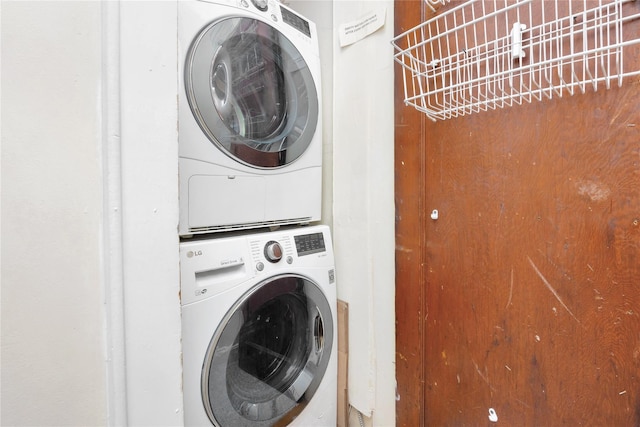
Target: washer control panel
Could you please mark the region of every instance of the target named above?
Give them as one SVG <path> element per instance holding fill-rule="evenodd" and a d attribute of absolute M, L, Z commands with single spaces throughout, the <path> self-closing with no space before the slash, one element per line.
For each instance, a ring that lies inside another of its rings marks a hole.
<path fill-rule="evenodd" d="M 268 241 L 264 248 L 264 255 L 267 260 L 272 263 L 276 263 L 282 259 L 283 253 L 283 249 L 281 245 L 276 241 Z"/>
<path fill-rule="evenodd" d="M 187 304 L 220 294 L 242 283 L 253 280 L 260 276 L 267 277 L 271 275 L 297 272 L 306 269 L 328 269 L 330 273 L 330 284 L 334 281 L 332 274 L 334 263 L 331 237 L 328 226 L 307 226 L 303 229 L 283 230 L 253 234 L 241 234 L 229 237 L 217 237 L 184 242 L 180 243 L 181 283 L 181 294 L 182 304 Z"/>
<path fill-rule="evenodd" d="M 306 262 L 306 257 L 311 255 L 324 256 L 327 251 L 327 245 L 324 234 L 320 232 L 304 233 L 306 234 L 285 233 L 260 239 L 251 240 L 249 244 L 254 267 L 257 272 L 261 272 L 267 270 L 267 266 L 272 265 L 275 267 L 282 265 L 291 265 L 295 263 Z"/>

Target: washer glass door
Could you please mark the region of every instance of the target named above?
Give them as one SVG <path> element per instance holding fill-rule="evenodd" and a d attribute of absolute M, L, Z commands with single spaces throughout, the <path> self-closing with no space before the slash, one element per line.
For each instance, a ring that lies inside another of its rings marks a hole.
<path fill-rule="evenodd" d="M 197 122 L 210 141 L 232 158 L 244 164 L 259 168 L 276 168 L 285 166 L 300 157 L 312 141 L 318 122 L 318 97 L 312 74 L 300 52 L 284 35 L 271 25 L 259 20 L 241 17 L 232 17 L 215 21 L 203 29 L 193 42 L 188 53 L 185 66 L 185 85 L 187 98 Z"/>
<path fill-rule="evenodd" d="M 302 276 L 294 275 L 283 275 L 271 278 L 253 288 L 239 300 L 226 316 L 210 343 L 203 368 L 202 385 L 203 402 L 207 413 L 213 423 L 220 426 L 269 426 L 279 419 L 292 417 L 300 412 L 310 400 L 320 384 L 325 372 L 331 355 L 334 329 L 330 307 L 323 293 L 315 283 Z"/>

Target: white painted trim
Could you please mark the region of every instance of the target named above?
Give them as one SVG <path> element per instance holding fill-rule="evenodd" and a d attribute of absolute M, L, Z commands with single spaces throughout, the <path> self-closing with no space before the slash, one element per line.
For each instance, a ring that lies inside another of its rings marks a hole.
<path fill-rule="evenodd" d="M 102 56 L 103 60 L 102 81 L 102 138 L 104 201 L 103 216 L 104 302 L 105 331 L 107 418 L 107 426 L 128 426 L 127 413 L 126 361 L 125 342 L 123 250 L 122 223 L 122 205 L 120 95 L 120 1 L 108 1 L 102 3 Z"/>

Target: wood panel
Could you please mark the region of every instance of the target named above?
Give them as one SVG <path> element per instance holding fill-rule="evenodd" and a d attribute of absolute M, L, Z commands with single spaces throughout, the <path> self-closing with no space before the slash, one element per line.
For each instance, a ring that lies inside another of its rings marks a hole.
<path fill-rule="evenodd" d="M 396 334 L 396 376 L 405 379 L 397 384 L 397 416 L 396 422 L 398 426 L 416 427 L 421 425 L 424 418 L 423 360 L 424 356 L 423 330 L 425 279 L 423 268 L 424 262 L 424 179 L 425 154 L 422 139 L 425 117 L 412 108 L 405 108 L 401 91 L 395 90 L 395 191 L 396 221 L 396 295 L 396 329 L 404 333 Z M 424 2 L 420 0 L 396 1 L 395 6 L 395 34 L 401 34 L 419 23 L 423 15 Z M 402 87 L 401 73 L 396 68 L 395 79 L 395 88 Z"/>
<path fill-rule="evenodd" d="M 640 426 L 640 80 L 628 79 L 622 87 L 566 97 L 434 123 L 409 113 L 400 103 L 396 103 L 396 190 L 398 246 L 397 303 L 398 425 L 461 426 L 490 425 L 488 410 L 495 409 L 500 425 L 527 426 L 584 425 L 605 426 Z M 396 8 L 396 26 L 419 13 L 415 6 Z M 436 222 L 428 217 L 433 208 L 440 212 Z M 625 59 L 639 63 L 637 54 Z"/>

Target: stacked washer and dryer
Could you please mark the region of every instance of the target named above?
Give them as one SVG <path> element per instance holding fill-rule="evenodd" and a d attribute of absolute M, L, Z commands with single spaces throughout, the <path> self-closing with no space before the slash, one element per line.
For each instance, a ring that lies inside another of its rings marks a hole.
<path fill-rule="evenodd" d="M 330 228 L 313 224 L 321 219 L 322 150 L 319 49 L 315 24 L 275 0 L 183 0 L 178 2 L 179 94 L 180 249 L 181 277 L 184 411 L 185 426 L 334 426 L 336 422 L 337 380 L 337 330 L 335 269 Z"/>

